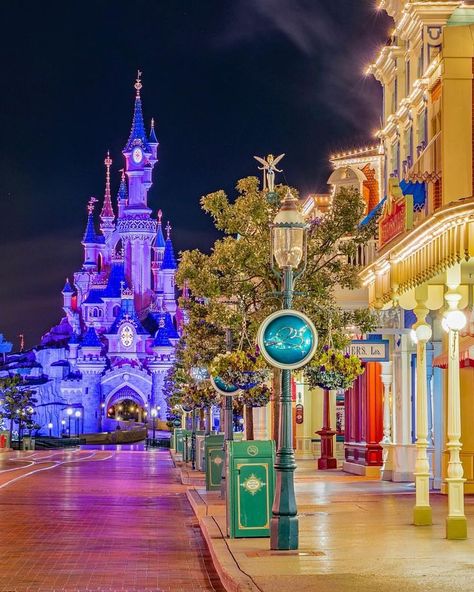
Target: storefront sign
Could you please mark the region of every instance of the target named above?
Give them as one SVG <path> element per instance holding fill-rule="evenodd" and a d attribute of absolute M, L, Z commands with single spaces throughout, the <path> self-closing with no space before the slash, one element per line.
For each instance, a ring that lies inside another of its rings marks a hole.
<path fill-rule="evenodd" d="M 348 353 L 358 357 L 363 362 L 384 362 L 389 361 L 389 340 L 353 340 L 347 349 Z"/>
<path fill-rule="evenodd" d="M 388 195 L 379 223 L 379 248 L 381 248 L 398 236 L 412 227 L 413 221 L 413 195 L 408 195 L 404 196 L 399 186 L 398 179 L 390 179 Z"/>
<path fill-rule="evenodd" d="M 297 369 L 308 363 L 314 355 L 317 346 L 318 336 L 317 331 L 309 318 L 301 312 L 293 310 L 280 310 L 267 317 L 261 325 L 258 332 L 257 341 L 261 352 L 266 361 L 272 366 L 283 369 Z"/>

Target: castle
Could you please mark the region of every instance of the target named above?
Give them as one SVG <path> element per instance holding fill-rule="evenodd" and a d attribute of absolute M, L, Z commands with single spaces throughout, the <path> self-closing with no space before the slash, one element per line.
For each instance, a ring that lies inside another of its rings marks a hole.
<path fill-rule="evenodd" d="M 135 84 L 136 92 L 131 132 L 123 150 L 124 166 L 115 204 L 111 195 L 111 159 L 108 153 L 104 162 L 106 169 L 105 193 L 99 216 L 99 233 L 96 229 L 95 213 L 96 199 L 91 197 L 87 207 L 88 215 L 82 242 L 84 259 L 81 269 L 74 273 L 73 281 L 66 280 L 62 293 L 65 317 L 42 338 L 41 346 L 25 354 L 10 357 L 9 369 L 14 371 L 21 367 L 37 391 L 37 421 L 42 427 L 52 422 L 54 435 L 67 432 L 66 425 L 71 415 L 81 421 L 77 431 L 88 433 L 114 428 L 123 414 L 117 410 L 134 411 L 129 417 L 142 422 L 151 408 L 158 408 L 158 418 L 166 419 L 166 405 L 162 392 L 164 376 L 172 364 L 175 344 L 179 338 L 183 316 L 177 304 L 175 284 L 176 263 L 169 222 L 163 231 L 161 209 L 154 218 L 148 203 L 148 192 L 152 184 L 152 173 L 157 160 L 158 143 L 152 119 L 150 133 L 146 132 L 142 111 L 140 71 Z"/>

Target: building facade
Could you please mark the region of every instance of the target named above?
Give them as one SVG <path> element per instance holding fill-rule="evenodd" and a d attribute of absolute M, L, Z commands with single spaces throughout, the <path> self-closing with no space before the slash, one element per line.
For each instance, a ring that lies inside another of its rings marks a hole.
<path fill-rule="evenodd" d="M 87 220 L 82 242 L 84 257 L 82 267 L 67 280 L 62 290 L 64 316 L 60 323 L 43 336 L 40 346 L 28 352 L 18 354 L 7 360 L 5 370 L 20 371 L 35 385 L 38 401 L 36 410 L 38 423 L 43 427 L 52 422 L 54 436 L 70 430 L 72 414 L 73 429 L 86 433 L 113 429 L 122 418 L 144 421 L 149 410 L 156 406 L 159 418 L 166 419 L 166 404 L 163 394 L 163 379 L 173 362 L 174 348 L 180 334 L 183 319 L 177 304 L 175 284 L 176 263 L 169 222 L 163 229 L 161 210 L 154 216 L 148 202 L 148 192 L 152 185 L 152 172 L 158 160 L 158 143 L 152 119 L 150 132 L 146 132 L 142 110 L 140 75 L 135 84 L 136 91 L 131 132 L 123 150 L 124 165 L 116 199 L 112 200 L 111 185 L 112 160 L 108 153 L 104 162 L 106 171 L 104 199 L 96 222 L 96 198 L 91 198 L 87 206 Z"/>

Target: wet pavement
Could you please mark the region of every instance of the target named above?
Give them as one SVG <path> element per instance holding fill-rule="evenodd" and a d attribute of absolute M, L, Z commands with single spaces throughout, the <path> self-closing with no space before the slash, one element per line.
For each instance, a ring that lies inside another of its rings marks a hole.
<path fill-rule="evenodd" d="M 107 447 L 68 451 L 50 451 L 2 454 L 0 461 L 0 592 L 133 592 L 224 591 L 213 567 L 207 547 L 167 450 L 143 451 L 139 445 L 119 448 Z"/>

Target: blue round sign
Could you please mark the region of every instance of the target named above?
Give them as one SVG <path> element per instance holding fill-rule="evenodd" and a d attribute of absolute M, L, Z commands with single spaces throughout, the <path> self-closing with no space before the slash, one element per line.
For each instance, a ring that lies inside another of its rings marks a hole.
<path fill-rule="evenodd" d="M 240 389 L 234 385 L 229 384 L 219 377 L 211 377 L 211 381 L 215 389 L 219 394 L 228 396 L 230 395 L 232 396 L 238 393 Z"/>
<path fill-rule="evenodd" d="M 301 312 L 287 309 L 279 311 L 269 316 L 260 326 L 257 339 L 262 354 L 268 363 L 273 366 L 284 369 L 297 369 L 308 363 L 313 356 L 317 347 L 317 332 L 311 320 Z"/>

